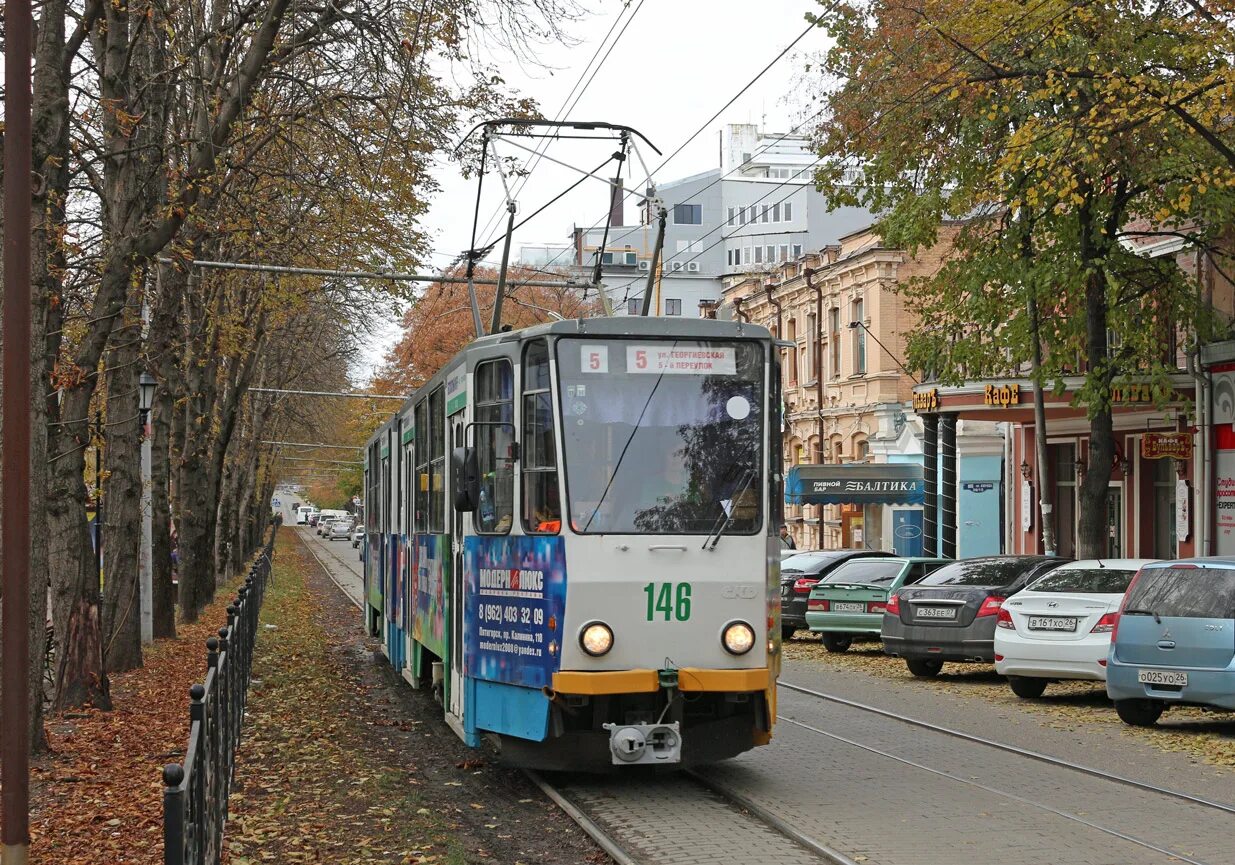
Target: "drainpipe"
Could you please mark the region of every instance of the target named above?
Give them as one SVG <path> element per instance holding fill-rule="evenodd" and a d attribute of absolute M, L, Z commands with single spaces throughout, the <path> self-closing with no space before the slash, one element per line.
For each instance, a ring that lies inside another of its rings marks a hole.
<path fill-rule="evenodd" d="M 743 323 L 750 323 L 749 315 L 742 309 L 742 305 L 744 298 L 740 296 L 734 296 L 733 301 L 735 311 L 739 318 Z"/>
<path fill-rule="evenodd" d="M 815 357 L 814 372 L 816 384 L 817 444 L 817 453 L 811 458 L 823 461 L 824 391 L 822 355 L 819 336 L 822 326 L 823 290 L 822 285 L 817 285 L 812 281 L 816 271 L 808 266 L 804 271 L 806 286 L 815 293 L 815 332 L 808 335 L 812 342 Z M 817 506 L 817 524 L 816 529 L 819 549 L 823 547 L 823 527 L 822 506 Z"/>
<path fill-rule="evenodd" d="M 773 294 L 775 287 L 773 283 L 769 283 L 764 286 L 764 290 L 769 302 L 776 309 L 776 336 L 777 340 L 783 340 L 782 327 L 782 306 L 780 302 L 774 298 Z"/>
<path fill-rule="evenodd" d="M 1213 504 L 1216 500 L 1213 460 L 1211 455 L 1212 437 L 1211 374 L 1201 366 L 1199 334 L 1193 333 L 1193 344 L 1186 357 L 1186 367 L 1196 384 L 1197 425 L 1200 439 L 1194 461 L 1193 485 L 1196 505 L 1193 523 L 1196 540 L 1194 546 L 1196 555 L 1201 556 L 1213 555 L 1213 527 L 1216 510 Z M 1202 250 L 1198 248 L 1196 266 L 1198 300 L 1203 304 L 1213 301 L 1204 289 L 1204 263 Z"/>

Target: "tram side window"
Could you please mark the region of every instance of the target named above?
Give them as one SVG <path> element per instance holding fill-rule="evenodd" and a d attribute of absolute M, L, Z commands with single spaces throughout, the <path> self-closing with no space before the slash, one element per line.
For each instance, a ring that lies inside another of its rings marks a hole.
<path fill-rule="evenodd" d="M 429 531 L 435 533 L 443 533 L 445 529 L 445 435 L 444 389 L 439 387 L 429 395 L 429 430 L 431 457 L 429 472 L 430 477 L 429 498 Z"/>
<path fill-rule="evenodd" d="M 513 415 L 513 377 L 510 362 L 504 359 L 477 364 L 475 375 L 476 388 L 475 403 L 475 438 L 480 481 L 480 498 L 475 516 L 477 532 L 507 534 L 513 521 L 514 464 L 512 446 L 514 438 Z"/>
<path fill-rule="evenodd" d="M 428 410 L 428 400 L 423 400 L 415 406 L 415 433 L 418 437 L 414 445 L 415 471 L 415 479 L 412 487 L 414 520 L 413 524 L 415 532 L 424 533 L 428 531 L 428 501 L 430 461 Z"/>
<path fill-rule="evenodd" d="M 555 417 L 551 397 L 547 341 L 537 339 L 526 347 L 523 360 L 522 469 L 523 510 L 522 515 L 524 530 L 528 533 L 557 534 L 561 528 L 561 508 L 556 459 Z"/>

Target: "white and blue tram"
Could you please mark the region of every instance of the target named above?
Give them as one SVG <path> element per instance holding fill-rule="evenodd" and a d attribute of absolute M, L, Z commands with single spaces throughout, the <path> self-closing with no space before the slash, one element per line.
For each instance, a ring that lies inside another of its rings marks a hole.
<path fill-rule="evenodd" d="M 366 448 L 366 624 L 394 667 L 414 686 L 435 689 L 451 727 L 470 745 L 496 738 L 505 761 L 514 765 L 573 769 L 625 763 L 696 764 L 723 759 L 768 741 L 773 727 L 779 659 L 780 386 L 771 334 L 760 326 L 728 321 L 626 317 L 562 321 L 479 337 L 420 389 L 371 438 Z"/>

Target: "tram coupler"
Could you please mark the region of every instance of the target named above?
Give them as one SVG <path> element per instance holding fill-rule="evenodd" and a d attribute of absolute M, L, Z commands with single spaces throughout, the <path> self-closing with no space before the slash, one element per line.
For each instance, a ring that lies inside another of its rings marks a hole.
<path fill-rule="evenodd" d="M 622 724 L 606 723 L 602 727 L 610 732 L 609 744 L 613 765 L 656 764 L 677 763 L 681 761 L 681 736 L 678 722 L 652 724 Z"/>

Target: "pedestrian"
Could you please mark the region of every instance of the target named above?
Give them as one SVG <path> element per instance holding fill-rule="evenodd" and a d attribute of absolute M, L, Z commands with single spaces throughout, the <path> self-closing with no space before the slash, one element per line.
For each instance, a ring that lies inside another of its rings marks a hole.
<path fill-rule="evenodd" d="M 789 533 L 787 525 L 781 525 L 779 535 L 782 547 L 785 549 L 796 550 L 796 544 L 793 538 Z"/>

